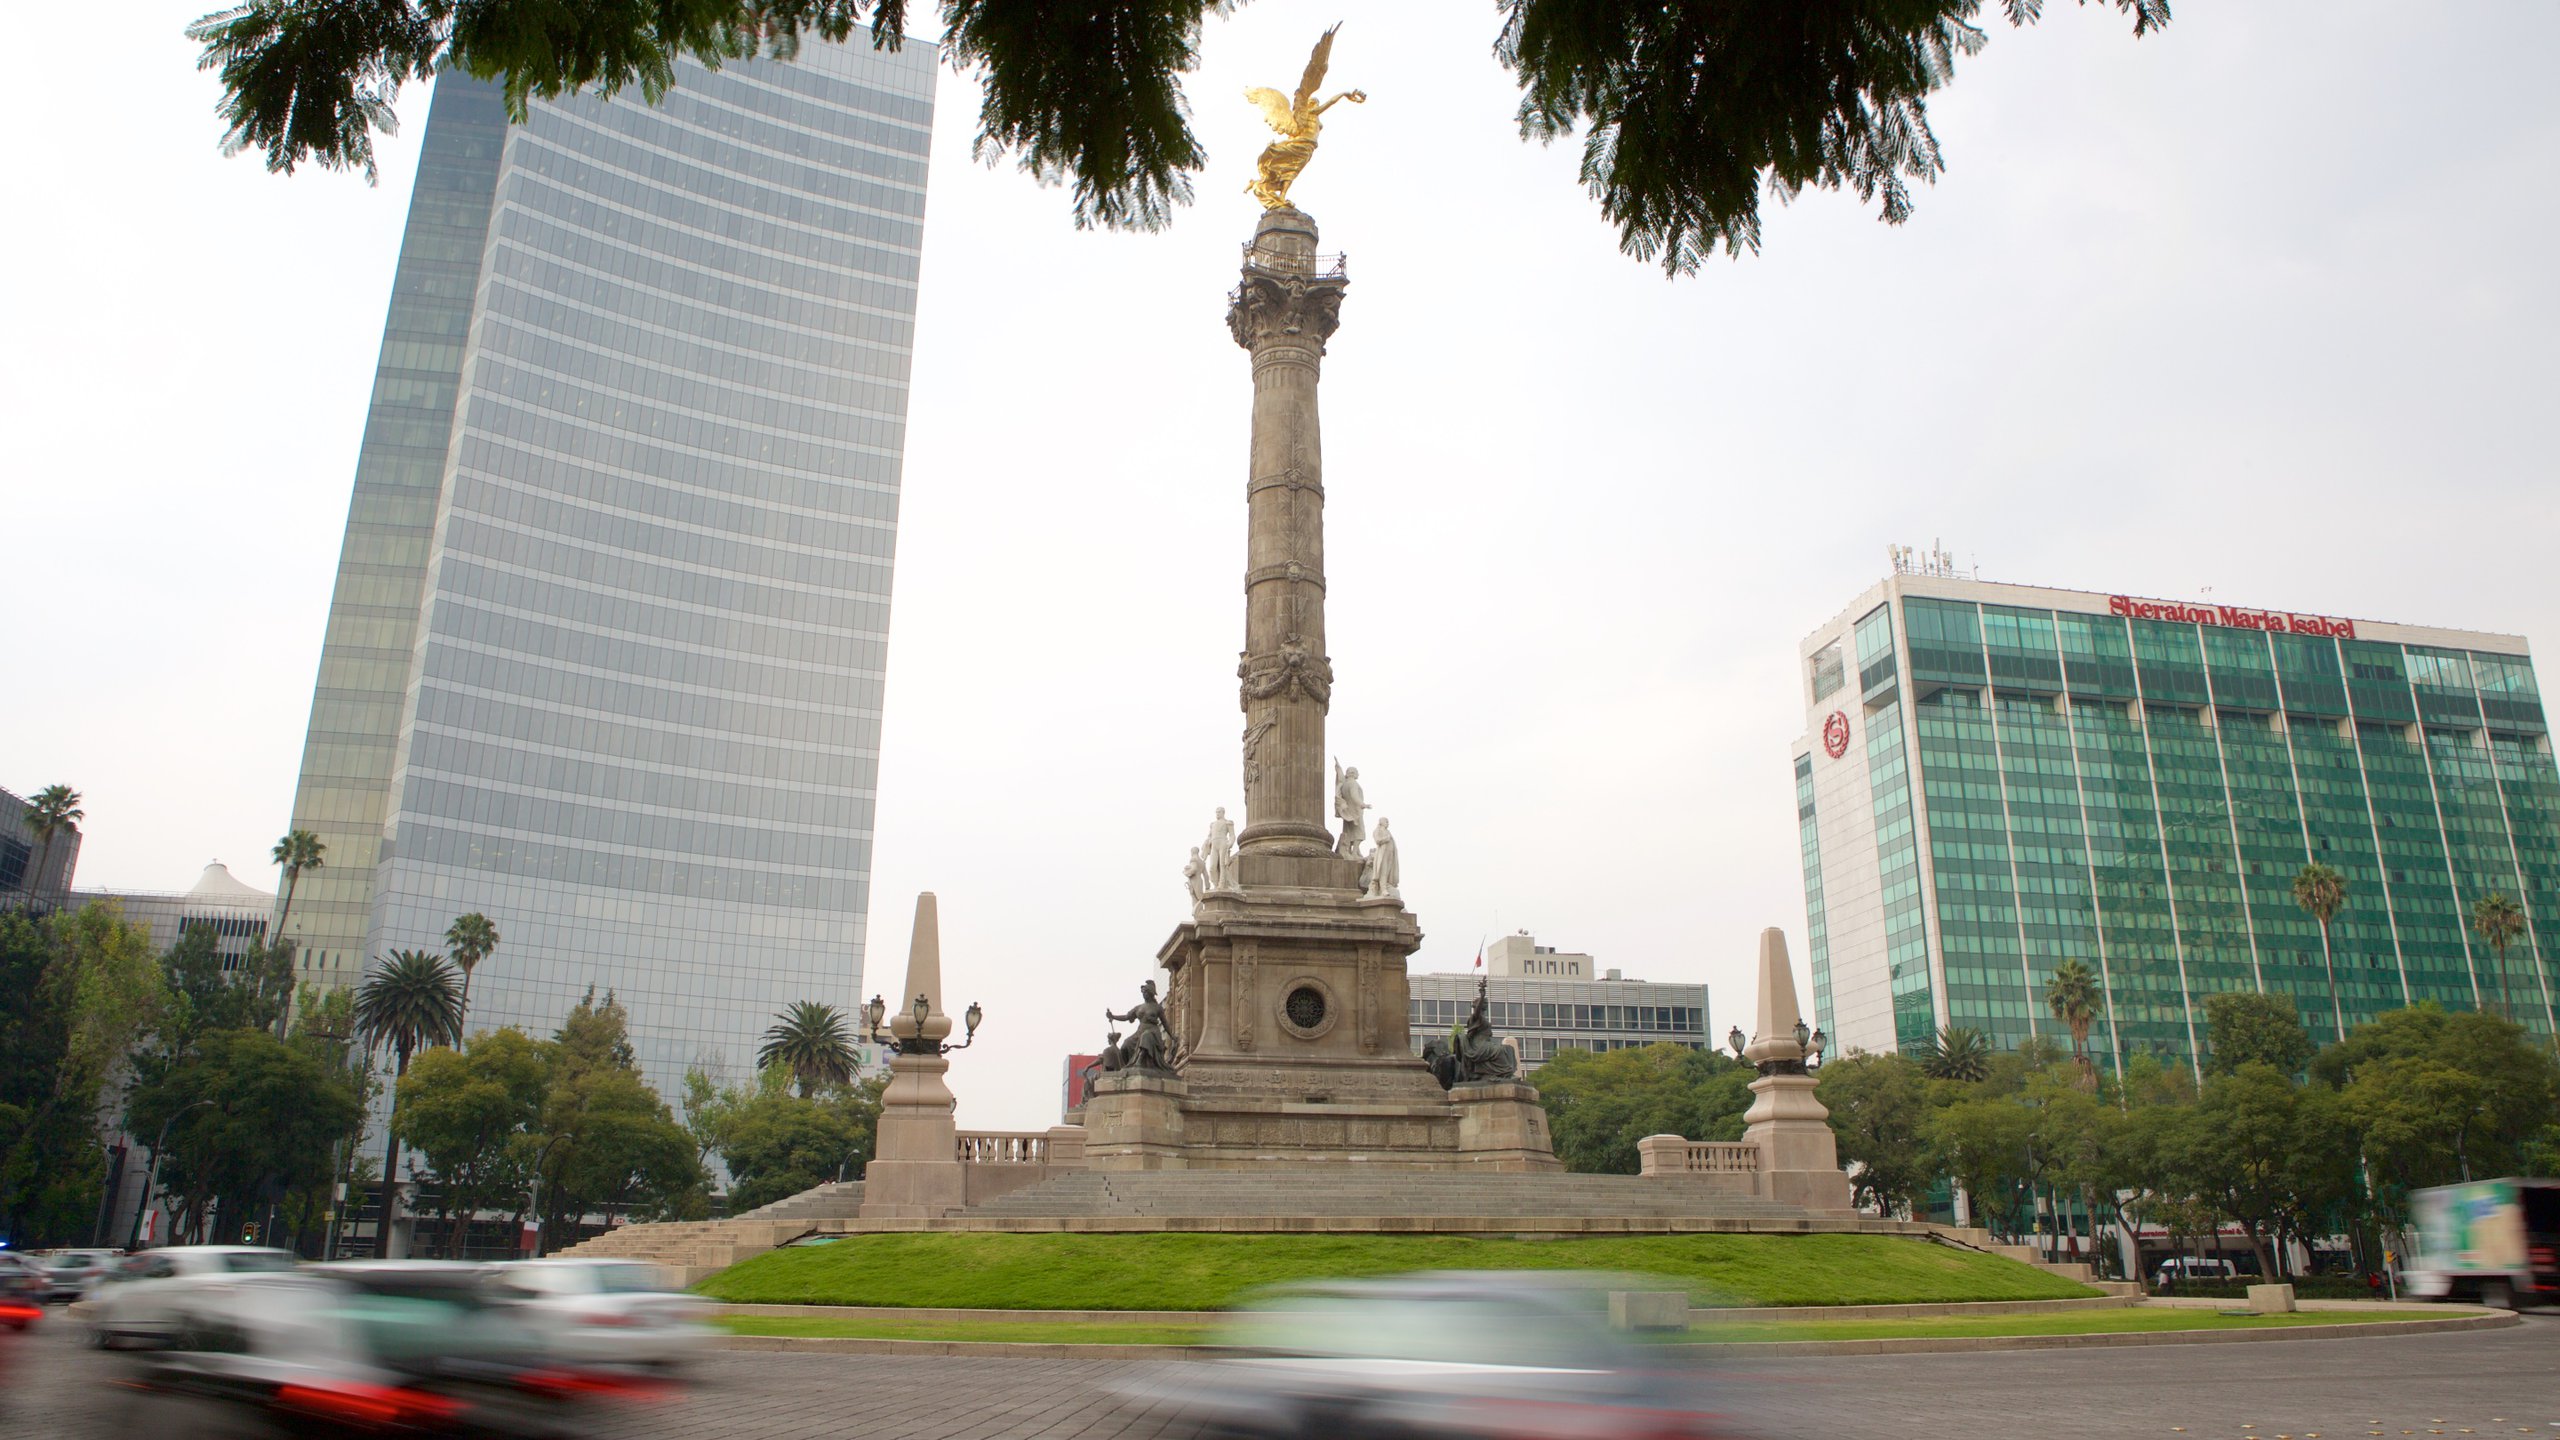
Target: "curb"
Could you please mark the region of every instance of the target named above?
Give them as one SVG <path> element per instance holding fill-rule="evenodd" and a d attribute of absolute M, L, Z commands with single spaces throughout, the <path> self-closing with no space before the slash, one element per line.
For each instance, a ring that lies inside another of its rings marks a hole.
<path fill-rule="evenodd" d="M 1214 1324 L 1233 1312 L 1220 1311 L 1141 1311 L 936 1308 L 765 1303 L 723 1304 L 721 1316 L 744 1318 L 825 1318 L 925 1322 L 1017 1322 L 1033 1320 L 1067 1323 Z M 2052 1299 L 1817 1306 L 1691 1307 L 1692 1319 L 1709 1323 L 1821 1319 L 1877 1319 L 2004 1315 L 2133 1308 L 2141 1303 L 2139 1296 L 2101 1296 Z"/>
<path fill-rule="evenodd" d="M 2414 1320 L 2363 1322 L 2244 1331 L 2166 1331 L 2047 1335 L 1816 1341 L 1702 1342 L 1664 1345 L 1660 1349 L 1689 1358 L 1777 1358 L 1798 1356 L 1929 1354 L 2253 1342 L 2334 1340 L 2503 1328 L 2523 1324 L 2522 1316 L 2508 1311 Z M 722 1338 L 715 1348 L 734 1351 L 962 1357 L 1153 1358 L 1215 1355 L 1219 1347 L 1178 1345 L 896 1340 L 842 1337 L 732 1336 Z"/>
<path fill-rule="evenodd" d="M 719 1340 L 714 1348 L 724 1350 L 830 1354 L 1013 1358 L 1152 1358 L 1213 1353 L 1213 1347 L 1141 1344 L 1097 1344 L 1062 1342 L 1002 1342 L 905 1340 L 840 1337 L 788 1337 L 732 1335 Z"/>
<path fill-rule="evenodd" d="M 1923 1354 L 2311 1340 L 2336 1340 L 2502 1328 L 2523 1324 L 2519 1314 L 2500 1312 L 2419 1320 L 2363 1322 L 2239 1331 L 2191 1330 L 1990 1337 L 1953 1337 L 1817 1341 L 1703 1342 L 1668 1347 L 1693 1356 L 1781 1358 L 1791 1356 Z"/>

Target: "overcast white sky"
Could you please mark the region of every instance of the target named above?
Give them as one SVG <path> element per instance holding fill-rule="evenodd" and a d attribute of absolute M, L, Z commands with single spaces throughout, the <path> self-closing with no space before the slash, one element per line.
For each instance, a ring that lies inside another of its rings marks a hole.
<path fill-rule="evenodd" d="M 1755 932 L 1805 930 L 1787 749 L 1802 725 L 1794 645 L 1885 571 L 1885 545 L 1939 538 L 1986 578 L 2553 635 L 2549 565 L 2560 135 L 2544 64 L 2560 47 L 2560 8 L 2517 0 L 2431 5 L 2189 0 L 2166 33 L 2136 43 L 2112 7 L 2055 5 L 2040 28 L 1995 33 L 1932 113 L 1952 169 L 1898 230 L 1838 195 L 1772 210 L 1763 254 L 1676 283 L 1628 258 L 1573 179 L 1578 151 L 1519 143 L 1489 4 L 1261 2 L 1210 26 L 1192 103 L 1213 158 L 1197 204 L 1161 236 L 1077 234 L 1060 195 L 968 160 L 975 93 L 946 74 L 940 98 L 892 639 L 868 993 L 896 989 L 914 891 L 940 892 L 949 998 L 984 1001 L 989 1027 L 951 1076 L 968 1126 L 1050 1123 L 1061 1055 L 1098 1039 L 1100 1007 L 1125 1004 L 1185 906 L 1178 866 L 1216 803 L 1235 804 L 1248 375 L 1221 314 L 1256 207 L 1239 192 L 1265 134 L 1241 87 L 1292 84 L 1315 33 L 1348 10 L 1333 79 L 1373 98 L 1330 116 L 1324 149 L 1295 192 L 1354 278 L 1325 378 L 1334 703 L 1331 736 L 1403 843 L 1406 896 L 1428 935 L 1414 969 L 1465 969 L 1481 936 L 1520 928 L 1643 978 L 1710 981 L 1716 1027 L 1747 1017 Z M 219 156 L 211 84 L 178 31 L 205 0 L 17 15 L 0 124 L 18 137 L 12 222 L 0 229 L 0 616 L 0 787 L 70 783 L 88 796 L 83 885 L 181 889 L 214 857 L 257 884 L 288 813 L 347 495 L 426 97 L 410 91 L 378 185 Z"/>

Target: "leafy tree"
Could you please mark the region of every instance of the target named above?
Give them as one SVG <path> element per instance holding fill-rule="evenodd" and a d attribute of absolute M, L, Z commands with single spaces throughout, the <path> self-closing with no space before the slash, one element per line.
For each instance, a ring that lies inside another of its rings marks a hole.
<path fill-rule="evenodd" d="M 2206 1084 L 2177 1162 L 2195 1192 L 2240 1225 L 2257 1255 L 2261 1274 L 2274 1278 L 2278 1273 L 2270 1243 L 2343 1199 L 2352 1173 L 2343 1163 L 2354 1148 L 2338 1108 L 2269 1063 L 2251 1060 L 2213 1076 Z"/>
<path fill-rule="evenodd" d="M 2449 1013 L 2430 1003 L 2384 1014 L 2320 1053 L 2310 1068 L 2315 1079 L 2340 1091 L 2349 1120 L 2361 1132 L 2363 1153 L 2381 1182 L 2376 1199 L 2387 1216 L 2402 1215 L 2407 1190 L 2483 1174 L 2513 1173 L 2525 1168 L 2527 1152 L 2560 1109 L 2560 1064 L 2519 1025 L 2480 1011 Z"/>
<path fill-rule="evenodd" d="M 475 912 L 456 917 L 444 937 L 453 963 L 459 968 L 462 978 L 461 1005 L 467 1022 L 470 983 L 475 967 L 497 948 L 500 938 L 492 922 L 483 914 Z"/>
<path fill-rule="evenodd" d="M 300 875 L 307 870 L 324 867 L 326 846 L 313 831 L 295 828 L 281 838 L 271 853 L 272 862 L 281 867 L 286 882 L 283 901 L 278 914 L 275 933 L 280 942 L 286 935 L 286 926 Z"/>
<path fill-rule="evenodd" d="M 1822 1066 L 1816 1096 L 1827 1109 L 1841 1159 L 1851 1165 L 1852 1180 L 1862 1202 L 1888 1214 L 1915 1209 L 1939 1173 L 1928 1140 L 1928 1125 L 1933 1109 L 1931 1083 L 1911 1057 L 1895 1054 L 1858 1054 Z"/>
<path fill-rule="evenodd" d="M 1841 0 L 1820 4 L 1738 6 L 1705 0 L 1499 0 L 1493 51 L 1524 92 L 1516 117 L 1523 137 L 1547 142 L 1584 132 L 1581 180 L 1620 231 L 1622 250 L 1683 274 L 1713 252 L 1758 248 L 1762 196 L 1847 187 L 1898 224 L 1912 211 L 1911 183 L 1933 181 L 1944 166 L 1925 104 L 1988 39 L 1975 22 L 1983 0 Z M 635 85 L 653 101 L 674 83 L 674 60 L 687 54 L 709 65 L 760 54 L 793 55 L 805 34 L 842 41 L 868 16 L 874 44 L 895 48 L 908 21 L 908 0 L 719 0 L 564 8 L 549 0 L 248 0 L 189 26 L 206 68 L 220 72 L 228 147 L 260 150 L 274 171 L 308 163 L 373 172 L 372 133 L 391 129 L 398 86 L 448 67 L 504 83 L 510 103 Z M 1191 175 L 1205 163 L 1180 82 L 1196 65 L 1204 14 L 1226 10 L 1226 0 L 1114 0 L 1076 7 L 1007 0 L 940 0 L 944 56 L 982 86 L 975 154 L 992 164 L 1008 156 L 1043 183 L 1071 185 L 1078 225 L 1155 229 L 1192 196 Z M 2112 0 L 2140 37 L 2168 23 L 2168 0 Z M 2012 26 L 2038 19 L 2042 0 L 2002 0 Z"/>
<path fill-rule="evenodd" d="M 2010 1097 L 1966 1094 L 1939 1108 L 1930 1118 L 1926 1129 L 1930 1144 L 1945 1172 L 1971 1197 L 1976 1222 L 2011 1236 L 2019 1234 L 2020 1195 L 2036 1176 L 2035 1117 Z"/>
<path fill-rule="evenodd" d="M 556 1036 L 550 1087 L 544 1100 L 540 1127 L 548 1148 L 541 1165 L 546 1232 L 554 1233 L 577 1216 L 600 1210 L 609 1220 L 625 1210 L 680 1210 L 692 1204 L 704 1177 L 690 1138 L 640 1073 L 628 1037 L 626 1012 L 609 993 L 600 1005 L 590 992 L 565 1020 Z"/>
<path fill-rule="evenodd" d="M 1536 1079 L 1541 1103 L 1547 1113 L 1555 1153 L 1568 1170 L 1585 1173 L 1635 1174 L 1641 1166 L 1636 1142 L 1649 1135 L 1676 1134 L 1695 1140 L 1739 1140 L 1754 1070 L 1719 1053 L 1666 1043 L 1603 1052 L 1563 1049 L 1539 1069 Z"/>
<path fill-rule="evenodd" d="M 1988 1078 L 1991 1067 L 1991 1052 L 1988 1038 L 1976 1028 L 1950 1025 L 1914 1047 L 1914 1057 L 1928 1078 L 1962 1082 L 1979 1082 Z"/>
<path fill-rule="evenodd" d="M 751 1093 L 727 1092 L 719 1133 L 719 1152 L 732 1177 L 728 1209 L 733 1216 L 800 1193 L 855 1169 L 872 1150 L 886 1077 L 876 1076 L 857 1085 L 832 1087 L 814 1099 L 791 1094 L 786 1085 L 787 1071 L 771 1066 Z"/>
<path fill-rule="evenodd" d="M 511 1026 L 472 1037 L 467 1050 L 440 1048 L 425 1052 L 398 1085 L 398 1125 L 403 1139 L 425 1155 L 441 1184 L 446 1213 L 453 1218 L 447 1253 L 461 1259 L 470 1216 L 480 1210 L 522 1195 L 525 1180 L 522 1141 L 542 1119 L 552 1062 L 545 1046 Z"/>
<path fill-rule="evenodd" d="M 291 945 L 254 942 L 235 969 L 225 970 L 218 937 L 210 925 L 187 926 L 160 960 L 169 1001 L 157 1028 L 156 1043 L 143 1061 L 145 1069 L 181 1062 L 201 1036 L 211 1031 L 275 1028 L 286 1013 L 292 992 Z"/>
<path fill-rule="evenodd" d="M 103 901 L 33 919 L 22 914 L 0 917 L 0 968 L 7 982 L 0 1009 L 0 1135 L 0 1223 L 21 1246 L 39 1240 L 83 1244 L 94 1229 L 105 1165 L 96 1130 L 107 1080 L 138 1039 L 154 1026 L 165 1002 L 161 971 L 149 932 L 124 920 L 119 905 Z"/>
<path fill-rule="evenodd" d="M 857 1063 L 847 1023 L 834 1006 L 802 1000 L 777 1016 L 776 1023 L 766 1031 L 758 1055 L 759 1067 L 779 1064 L 792 1071 L 803 1098 L 813 1095 L 821 1086 L 849 1083 Z"/>
<path fill-rule="evenodd" d="M 2526 917 L 2515 901 L 2502 892 L 2492 892 L 2475 900 L 2471 916 L 2472 928 L 2494 953 L 2499 1014 L 2510 1020 L 2515 1018 L 2508 989 L 2506 959 L 2507 949 L 2525 934 L 2527 927 Z"/>
<path fill-rule="evenodd" d="M 54 784 L 41 789 L 30 800 L 24 822 L 39 842 L 38 853 L 26 887 L 30 894 L 38 894 L 46 879 L 50 851 L 57 835 L 63 830 L 75 829 L 86 814 L 80 806 L 81 795 L 66 785 Z"/>
<path fill-rule="evenodd" d="M 2088 1041 L 2093 1025 L 2105 1012 L 2104 990 L 2095 971 L 2077 957 L 2067 957 L 2057 964 L 2045 988 L 2044 998 L 2055 1019 L 2067 1027 L 2072 1038 L 2073 1057 L 2093 1084 L 2095 1070 L 2088 1054 Z"/>
<path fill-rule="evenodd" d="M 2336 1034 L 2342 1037 L 2346 1033 L 2341 995 L 2338 988 L 2331 934 L 2332 922 L 2347 898 L 2345 877 L 2337 869 L 2313 860 L 2303 866 L 2292 882 L 2292 894 L 2298 906 L 2313 917 L 2320 927 Z"/>
<path fill-rule="evenodd" d="M 2205 1005 L 2208 1024 L 2207 1055 L 2203 1067 L 2208 1076 L 2230 1074 L 2247 1064 L 2264 1064 L 2287 1076 L 2302 1072 L 2314 1050 L 2290 996 L 2258 992 L 2224 992 L 2207 997 Z"/>
<path fill-rule="evenodd" d="M 137 1130 L 151 1132 L 174 1119 L 160 1167 L 161 1181 L 179 1196 L 186 1230 L 200 1235 L 209 1217 L 218 1210 L 226 1232 L 234 1234 L 268 1202 L 282 1202 L 293 1190 L 315 1188 L 333 1179 L 337 1144 L 361 1118 L 359 1090 L 352 1077 L 258 1028 L 208 1032 L 185 1058 L 163 1075 L 134 1091 L 129 1120 Z"/>
<path fill-rule="evenodd" d="M 451 1044 L 459 1040 L 464 1016 L 452 967 L 440 956 L 416 950 L 394 950 L 359 987 L 353 1010 L 355 1032 L 369 1050 L 388 1048 L 395 1057 L 394 1082 L 407 1074 L 412 1057 L 421 1048 Z M 397 1122 L 395 1089 L 394 1117 L 387 1127 L 378 1254 L 388 1256 L 396 1208 L 400 1128 Z"/>

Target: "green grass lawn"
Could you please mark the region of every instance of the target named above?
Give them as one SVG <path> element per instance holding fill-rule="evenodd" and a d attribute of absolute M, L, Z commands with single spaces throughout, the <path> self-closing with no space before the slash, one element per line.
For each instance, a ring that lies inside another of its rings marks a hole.
<path fill-rule="evenodd" d="M 1287 1281 L 1447 1269 L 1564 1269 L 1639 1273 L 1686 1285 L 1699 1305 L 1830 1305 L 2068 1298 L 2097 1292 L 2022 1263 L 1897 1236 L 1699 1234 L 1530 1240 L 1388 1235 L 1312 1235 L 923 1233 L 856 1236 L 825 1245 L 777 1249 L 701 1281 L 698 1292 L 725 1302 L 1042 1310 L 1215 1310 L 1262 1286 Z"/>
<path fill-rule="evenodd" d="M 2121 1309 L 2004 1316 L 1871 1320 L 1795 1320 L 1699 1324 L 1686 1333 L 1649 1333 L 1633 1337 L 1654 1344 L 1674 1344 L 2084 1334 L 2289 1328 L 2397 1318 L 2430 1318 L 2432 1312 L 2410 1308 L 2379 1313 L 2307 1312 L 2275 1316 L 2236 1316 L 2208 1310 L 2141 1310 Z M 727 1317 L 719 1323 L 740 1335 L 988 1342 L 1056 1342 L 1086 1344 L 1181 1345 L 1202 1343 L 1214 1337 L 1212 1327 L 1121 1322 L 1076 1322 L 1030 1318 L 996 1321 L 915 1321 L 885 1318 Z"/>

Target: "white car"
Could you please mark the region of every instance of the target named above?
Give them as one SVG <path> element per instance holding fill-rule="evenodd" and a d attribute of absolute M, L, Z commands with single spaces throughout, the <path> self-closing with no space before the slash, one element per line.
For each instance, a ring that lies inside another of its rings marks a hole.
<path fill-rule="evenodd" d="M 638 1365 L 674 1370 L 709 1348 L 719 1333 L 708 1323 L 718 1306 L 672 1288 L 660 1267 L 636 1260 L 559 1258 L 510 1262 L 497 1267 L 498 1280 L 532 1317 L 556 1356 L 573 1363 Z"/>
<path fill-rule="evenodd" d="M 95 1342 L 103 1348 L 124 1348 L 164 1334 L 170 1329 L 169 1308 L 171 1298 L 204 1281 L 241 1275 L 288 1272 L 296 1268 L 296 1257 L 285 1250 L 239 1245 L 166 1246 L 126 1256 L 96 1282 L 72 1312 L 89 1322 Z"/>

